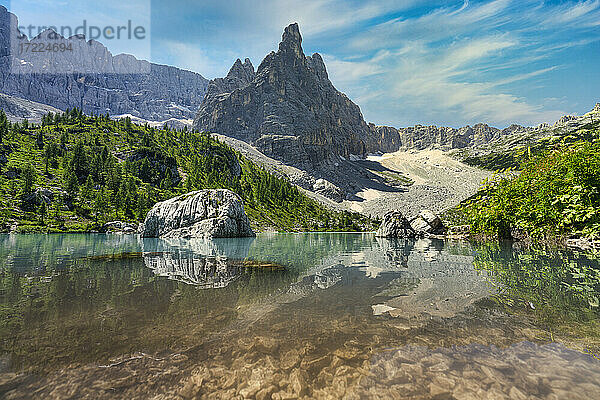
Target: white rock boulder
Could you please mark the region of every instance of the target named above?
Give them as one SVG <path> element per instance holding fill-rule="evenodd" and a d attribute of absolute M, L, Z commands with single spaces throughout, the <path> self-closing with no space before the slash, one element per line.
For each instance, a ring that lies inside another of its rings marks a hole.
<path fill-rule="evenodd" d="M 224 189 L 204 190 L 188 193 L 156 204 L 149 212 L 141 228 L 141 237 L 188 238 L 217 238 L 250 237 L 255 236 L 244 210 L 241 198 L 232 191 Z"/>

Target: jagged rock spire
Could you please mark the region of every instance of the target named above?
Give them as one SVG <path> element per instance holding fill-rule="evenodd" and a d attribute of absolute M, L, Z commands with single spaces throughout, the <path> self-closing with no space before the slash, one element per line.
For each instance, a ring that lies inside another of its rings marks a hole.
<path fill-rule="evenodd" d="M 238 58 L 233 65 L 227 74 L 226 79 L 238 79 L 245 83 L 251 82 L 254 78 L 255 73 L 254 68 L 250 60 L 247 57 L 242 65 L 242 61 Z"/>
<path fill-rule="evenodd" d="M 300 33 L 299 27 L 297 23 L 293 23 L 286 27 L 282 36 L 282 40 L 279 46 L 279 51 L 283 53 L 291 53 L 300 58 L 303 54 L 302 45 L 302 37 Z"/>
<path fill-rule="evenodd" d="M 238 59 L 230 76 L 212 81 L 206 96 L 195 121 L 195 127 L 200 130 L 224 134 L 250 143 L 269 156 L 305 170 L 316 170 L 324 166 L 334 168 L 341 156 L 347 158 L 351 155 L 363 155 L 366 151 L 365 141 L 369 133 L 369 128 L 365 122 L 359 108 L 333 86 L 327 75 L 326 67 L 321 56 L 316 53 L 309 57 L 305 56 L 302 47 L 302 38 L 298 24 L 294 23 L 285 28 L 278 50 L 267 55 L 258 68 L 252 81 L 243 85 L 240 78 L 232 82 L 231 76 L 239 77 L 244 65 Z"/>

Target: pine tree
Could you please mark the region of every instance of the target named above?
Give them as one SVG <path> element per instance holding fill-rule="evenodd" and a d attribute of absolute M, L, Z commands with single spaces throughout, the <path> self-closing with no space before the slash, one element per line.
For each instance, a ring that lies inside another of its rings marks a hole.
<path fill-rule="evenodd" d="M 0 110 L 0 143 L 2 143 L 4 138 L 8 135 L 9 122 L 5 113 L 4 110 Z"/>
<path fill-rule="evenodd" d="M 132 122 L 130 117 L 126 117 L 124 120 L 124 125 L 125 129 L 127 132 L 131 132 L 132 128 Z"/>
<path fill-rule="evenodd" d="M 88 159 L 83 142 L 82 141 L 78 141 L 73 150 L 73 154 L 70 162 L 69 169 L 71 172 L 75 174 L 79 181 L 82 182 L 87 176 L 89 172 L 89 163 Z"/>
<path fill-rule="evenodd" d="M 79 185 L 76 175 L 68 170 L 66 170 L 65 173 L 66 176 L 64 177 L 65 183 L 65 190 L 67 193 L 68 197 L 72 200 L 74 200 L 77 194 Z"/>
<path fill-rule="evenodd" d="M 50 164 L 53 168 L 57 168 L 56 157 L 60 155 L 61 151 L 57 143 L 51 142 L 44 147 L 44 151 L 43 156 L 45 164 L 46 170 L 46 174 L 48 174 L 48 168 Z"/>
<path fill-rule="evenodd" d="M 108 204 L 106 193 L 104 188 L 97 193 L 93 202 L 93 209 L 96 221 L 98 221 L 100 216 L 104 221 L 105 214 L 109 205 Z"/>
<path fill-rule="evenodd" d="M 45 225 L 45 220 L 47 213 L 47 206 L 45 202 L 46 201 L 42 201 L 39 207 L 38 212 L 38 213 L 40 217 L 40 223 L 43 225 Z"/>
<path fill-rule="evenodd" d="M 137 205 L 136 207 L 137 217 L 140 221 L 141 220 L 146 217 L 146 204 L 147 200 L 144 193 L 140 192 L 137 198 Z"/>
<path fill-rule="evenodd" d="M 23 171 L 23 184 L 22 191 L 24 195 L 28 195 L 33 193 L 33 189 L 37 178 L 37 174 L 33 166 L 29 163 L 27 163 Z"/>
<path fill-rule="evenodd" d="M 87 200 L 92 200 L 94 197 L 94 183 L 91 175 L 88 175 L 85 184 L 81 187 L 80 192 L 80 197 Z"/>

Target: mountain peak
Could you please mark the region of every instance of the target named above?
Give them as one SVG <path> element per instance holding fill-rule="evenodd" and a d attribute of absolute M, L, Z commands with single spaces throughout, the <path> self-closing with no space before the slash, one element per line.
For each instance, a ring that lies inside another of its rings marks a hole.
<path fill-rule="evenodd" d="M 238 58 L 233 65 L 227 75 L 225 79 L 234 80 L 236 79 L 241 80 L 246 84 L 250 82 L 254 77 L 254 68 L 252 64 L 248 58 L 246 58 L 243 64 L 239 58 Z"/>
<path fill-rule="evenodd" d="M 251 144 L 268 156 L 305 170 L 316 171 L 322 168 L 334 168 L 339 159 L 338 155 L 347 158 L 352 155 L 362 155 L 366 153 L 366 143 L 370 129 L 364 121 L 360 108 L 335 88 L 328 78 L 325 63 L 318 53 L 306 57 L 302 49 L 302 38 L 298 25 L 294 23 L 285 28 L 278 51 L 269 53 L 262 61 L 252 81 L 224 79 L 215 79 L 211 84 L 194 123 L 195 129 L 227 135 Z M 237 68 L 241 65 L 236 62 Z"/>
<path fill-rule="evenodd" d="M 282 36 L 282 40 L 279 46 L 280 52 L 292 52 L 298 57 L 303 54 L 302 45 L 302 36 L 301 36 L 298 23 L 293 23 L 286 27 Z"/>

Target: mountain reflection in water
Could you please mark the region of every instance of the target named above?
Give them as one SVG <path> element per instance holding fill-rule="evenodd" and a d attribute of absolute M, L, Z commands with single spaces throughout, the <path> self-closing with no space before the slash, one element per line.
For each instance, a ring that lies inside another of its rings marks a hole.
<path fill-rule="evenodd" d="M 561 318 L 580 313 L 596 324 L 597 314 L 558 281 L 564 277 L 556 275 L 542 283 L 529 283 L 515 269 L 522 259 L 536 260 L 541 266 L 569 264 L 595 266 L 596 261 L 573 253 L 545 253 L 501 247 L 485 248 L 465 243 L 377 239 L 371 234 L 267 234 L 247 239 L 163 240 L 114 235 L 0 235 L 2 270 L 0 296 L 2 306 L 0 396 L 17 399 L 32 398 L 114 398 L 360 398 L 586 398 L 600 397 L 600 361 L 553 341 L 553 326 L 538 323 L 537 309 L 544 309 L 540 299 L 525 297 L 543 290 L 546 298 L 559 299 Z M 567 342 L 597 345 L 597 330 Z"/>

